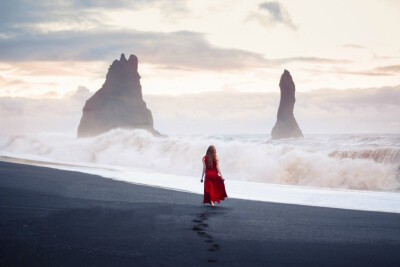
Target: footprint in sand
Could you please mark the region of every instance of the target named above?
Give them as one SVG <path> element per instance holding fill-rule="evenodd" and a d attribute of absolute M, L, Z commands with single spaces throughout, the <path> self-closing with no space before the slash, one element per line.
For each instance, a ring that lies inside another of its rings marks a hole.
<path fill-rule="evenodd" d="M 193 231 L 197 232 L 197 233 L 200 237 L 205 239 L 204 241 L 207 243 L 211 243 L 211 246 L 206 251 L 214 253 L 219 249 L 219 245 L 214 242 L 213 237 L 206 232 L 206 228 L 210 227 L 209 226 L 205 221 L 211 216 L 217 213 L 214 212 L 206 211 L 207 212 L 198 213 L 196 219 L 192 220 L 192 222 L 196 223 L 192 228 Z M 214 258 L 208 258 L 207 260 L 210 264 L 218 261 Z"/>

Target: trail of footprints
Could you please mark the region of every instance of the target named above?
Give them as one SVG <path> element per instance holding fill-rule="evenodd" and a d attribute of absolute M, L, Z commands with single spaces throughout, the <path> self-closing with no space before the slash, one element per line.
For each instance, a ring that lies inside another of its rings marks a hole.
<path fill-rule="evenodd" d="M 209 211 L 204 211 L 206 212 L 199 213 L 197 214 L 197 218 L 193 220 L 195 224 L 192 229 L 194 231 L 202 238 L 203 238 L 205 242 L 210 244 L 208 251 L 212 253 L 216 252 L 220 247 L 219 245 L 215 243 L 212 236 L 208 234 L 207 235 L 206 229 L 208 228 L 208 224 L 206 222 L 211 215 L 215 214 L 215 212 Z M 211 263 L 217 261 L 215 257 L 215 255 L 210 255 L 210 257 L 206 260 Z"/>

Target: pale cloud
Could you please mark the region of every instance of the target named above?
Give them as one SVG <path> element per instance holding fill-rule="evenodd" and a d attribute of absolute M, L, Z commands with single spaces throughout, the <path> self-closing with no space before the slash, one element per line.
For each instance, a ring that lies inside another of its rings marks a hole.
<path fill-rule="evenodd" d="M 252 11 L 247 17 L 245 21 L 255 21 L 264 26 L 268 27 L 273 26 L 278 24 L 282 24 L 288 27 L 293 30 L 297 30 L 298 28 L 293 22 L 291 17 L 285 7 L 280 3 L 276 1 L 270 1 L 259 4 L 257 11 Z"/>
<path fill-rule="evenodd" d="M 342 44 L 344 45 L 339 45 L 339 47 L 347 48 L 356 49 L 370 49 L 362 45 L 356 44 Z"/>
<path fill-rule="evenodd" d="M 65 98 L 72 100 L 75 100 L 81 102 L 81 103 L 85 101 L 91 97 L 92 93 L 87 88 L 83 86 L 79 86 L 76 91 L 69 92 L 64 95 L 64 99 Z"/>
<path fill-rule="evenodd" d="M 34 99 L 18 97 L 0 97 L 0 129 L 0 134 L 31 134 L 48 132 L 61 133 L 66 133 L 75 134 L 82 112 L 83 105 L 90 94 L 86 88 L 80 87 L 75 92 L 65 95 L 61 98 L 53 98 L 56 92 L 46 94 L 39 99 Z"/>
<path fill-rule="evenodd" d="M 0 76 L 0 88 L 5 88 L 17 85 L 22 85 L 26 83 L 22 80 L 16 79 L 10 79 L 4 78 L 1 74 Z"/>
<path fill-rule="evenodd" d="M 0 60 L 7 61 L 92 61 L 106 60 L 111 61 L 123 51 L 127 51 L 138 56 L 141 62 L 157 65 L 164 68 L 194 70 L 227 70 L 247 68 L 265 68 L 278 67 L 284 64 L 296 62 L 315 64 L 345 64 L 353 62 L 346 59 L 337 59 L 317 57 L 295 57 L 268 59 L 261 54 L 243 50 L 217 47 L 208 42 L 205 35 L 197 32 L 168 32 L 170 33 L 114 30 L 105 29 L 92 31 L 64 31 L 29 35 L 7 39 L 0 43 L 0 48 L 3 52 L 0 56 Z"/>
<path fill-rule="evenodd" d="M 397 59 L 400 57 L 392 56 L 383 56 L 378 54 L 372 49 L 362 45 L 356 44 L 344 44 L 337 46 L 340 48 L 344 48 L 350 50 L 351 50 L 352 53 L 359 51 L 368 51 L 374 61 L 377 60 L 384 60 Z"/>
<path fill-rule="evenodd" d="M 34 61 L 30 62 L 14 62 L 0 63 L 0 96 L 25 97 L 32 97 L 36 98 L 45 97 L 60 97 L 66 92 L 81 85 L 89 86 L 92 90 L 100 88 L 107 70 L 109 64 L 102 62 L 95 61 L 87 62 L 80 62 L 76 61 L 70 62 L 40 61 L 41 62 Z"/>
<path fill-rule="evenodd" d="M 320 64 L 345 64 L 353 62 L 351 60 L 343 59 L 322 58 L 320 57 L 291 57 L 289 58 L 283 58 L 274 60 L 272 61 L 278 64 L 282 64 L 294 62 L 302 62 Z"/>
<path fill-rule="evenodd" d="M 295 115 L 304 132 L 325 133 L 345 133 L 349 134 L 364 133 L 400 133 L 400 126 L 392 122 L 400 122 L 400 91 L 400 84 L 399 86 L 389 87 L 340 90 L 327 89 L 302 93 L 297 94 L 297 99 L 295 111 Z"/>
<path fill-rule="evenodd" d="M 0 33 L 16 35 L 26 33 L 27 29 L 32 29 L 32 25 L 44 23 L 50 23 L 69 24 L 71 23 L 83 25 L 89 23 L 103 24 L 105 18 L 103 10 L 117 10 L 121 9 L 138 10 L 146 8 L 155 8 L 160 10 L 165 16 L 172 17 L 177 14 L 189 13 L 186 4 L 187 0 L 134 0 L 97 1 L 91 0 L 87 1 L 73 0 L 54 1 L 40 0 L 31 1 L 29 0 L 15 0 L 11 1 L 0 1 Z"/>
<path fill-rule="evenodd" d="M 390 73 L 395 74 L 399 74 L 400 72 L 400 65 L 387 65 L 389 66 L 384 66 L 378 67 L 375 69 L 376 71 Z"/>
<path fill-rule="evenodd" d="M 145 63 L 151 70 L 143 75 L 143 84 L 150 93 L 176 93 L 220 90 L 224 80 L 242 81 L 252 85 L 234 88 L 243 91 L 262 91 L 274 89 L 282 68 L 291 69 L 296 75 L 296 84 L 301 91 L 329 87 L 344 89 L 353 86 L 366 88 L 397 84 L 399 79 L 399 37 L 392 32 L 393 25 L 399 25 L 398 11 L 385 5 L 396 1 L 361 1 L 352 0 L 344 2 L 326 1 L 321 5 L 312 0 L 296 1 L 256 1 L 224 0 L 220 1 L 152 0 L 81 1 L 75 0 L 49 1 L 45 0 L 17 0 L 13 1 L 0 1 L 0 61 L 14 65 L 31 65 L 31 69 L 19 67 L 12 73 L 7 73 L 0 68 L 0 96 L 40 96 L 61 94 L 82 84 L 92 90 L 100 88 L 109 64 L 123 52 L 138 55 L 140 62 L 139 70 Z M 95 63 L 99 66 L 84 70 L 75 66 Z M 247 17 L 252 23 L 242 23 Z M 46 62 L 43 66 L 34 63 Z M 63 68 L 69 64 L 71 68 Z M 57 67 L 58 63 L 64 67 Z"/>
<path fill-rule="evenodd" d="M 308 105 L 313 105 L 328 111 L 335 108 L 339 108 L 350 111 L 362 108 L 370 108 L 378 111 L 386 107 L 392 106 L 400 109 L 400 85 L 393 87 L 389 86 L 377 88 L 351 89 L 343 90 L 328 89 L 314 90 L 314 91 L 298 93 L 298 98 L 297 105 L 301 107 L 305 107 Z"/>
<path fill-rule="evenodd" d="M 343 68 L 333 68 L 331 69 L 331 73 L 343 74 L 350 75 L 371 76 L 398 76 L 400 73 L 400 65 L 389 65 L 385 66 L 382 66 L 367 70 L 351 70 Z"/>
<path fill-rule="evenodd" d="M 279 103 L 279 93 L 248 93 L 231 90 L 225 91 L 194 94 L 185 94 L 176 96 L 166 95 L 144 95 L 144 99 L 153 114 L 156 129 L 166 134 L 207 134 L 263 133 L 269 134 L 276 120 L 276 115 Z M 390 87 L 338 90 L 332 89 L 324 89 L 307 92 L 296 92 L 295 116 L 301 128 L 305 134 L 316 133 L 398 133 L 400 129 L 400 86 Z M 0 98 L 0 124 L 8 127 L 1 127 L 0 134 L 21 134 L 43 132 L 68 132 L 75 135 L 85 101 L 91 94 L 86 88 L 80 87 L 75 91 L 67 93 L 61 99 L 42 99 L 12 98 L 6 97 Z"/>
<path fill-rule="evenodd" d="M 207 131 L 211 133 L 264 133 L 269 134 L 276 120 L 276 114 L 279 103 L 279 93 L 248 93 L 231 91 L 233 92 L 206 93 L 176 96 L 178 97 L 160 96 L 146 96 L 148 105 L 152 110 L 155 121 L 160 131 L 177 133 L 182 132 L 207 134 Z M 332 89 L 327 89 L 296 93 L 295 117 L 304 133 L 398 133 L 400 129 L 392 122 L 400 122 L 400 85 L 392 87 L 338 90 Z"/>
<path fill-rule="evenodd" d="M 8 39 L 0 43 L 0 60 L 7 61 L 45 61 L 92 60 L 112 60 L 123 51 L 131 51 L 139 57 L 141 61 L 158 65 L 181 67 L 191 69 L 208 69 L 212 70 L 233 69 L 249 67 L 266 67 L 269 63 L 261 54 L 235 49 L 219 48 L 212 45 L 206 40 L 203 34 L 192 32 L 176 32 L 166 33 L 131 31 L 97 31 L 79 32 L 67 31 L 33 35 Z"/>

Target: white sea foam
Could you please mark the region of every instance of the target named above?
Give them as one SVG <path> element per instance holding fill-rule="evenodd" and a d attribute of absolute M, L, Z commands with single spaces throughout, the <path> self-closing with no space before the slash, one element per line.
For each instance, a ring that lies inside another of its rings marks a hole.
<path fill-rule="evenodd" d="M 262 183 L 271 183 L 349 189 L 376 190 L 400 190 L 399 161 L 400 135 L 359 135 L 313 136 L 300 139 L 268 141 L 269 136 L 217 136 L 211 137 L 197 136 L 179 136 L 155 137 L 145 131 L 116 129 L 96 137 L 77 139 L 71 136 L 56 135 L 0 136 L 0 155 L 51 161 L 104 165 L 135 169 L 151 170 L 158 173 L 194 177 L 201 177 L 201 159 L 208 145 L 212 144 L 216 146 L 220 158 L 222 171 L 225 177 L 229 179 Z"/>
<path fill-rule="evenodd" d="M 332 189 L 287 185 L 282 185 L 233 180 L 226 180 L 225 184 L 229 197 L 250 200 L 284 203 L 347 209 L 385 212 L 400 213 L 400 194 L 397 192 L 389 192 L 367 191 L 340 189 Z M 131 169 L 106 165 L 90 164 L 80 164 L 74 165 L 63 163 L 52 163 L 40 161 L 24 160 L 19 160 L 15 158 L 2 158 L 0 159 L 12 162 L 29 164 L 66 170 L 75 171 L 97 175 L 112 179 L 131 183 L 164 188 L 173 190 L 189 192 L 199 194 L 199 203 L 202 201 L 203 185 L 198 178 L 187 176 L 175 175 L 153 172 L 147 170 Z"/>

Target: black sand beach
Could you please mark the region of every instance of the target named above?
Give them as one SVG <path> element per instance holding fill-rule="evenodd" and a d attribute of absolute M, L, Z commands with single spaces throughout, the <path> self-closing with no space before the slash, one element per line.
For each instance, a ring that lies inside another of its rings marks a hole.
<path fill-rule="evenodd" d="M 229 198 L 215 208 L 201 205 L 202 196 L 193 194 L 131 184 L 91 175 L 12 163 L 0 162 L 0 266 L 203 266 L 207 265 L 224 266 L 400 266 L 400 214 L 357 211 L 239 200 Z"/>

